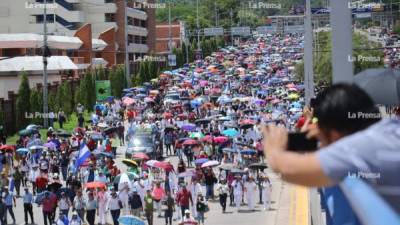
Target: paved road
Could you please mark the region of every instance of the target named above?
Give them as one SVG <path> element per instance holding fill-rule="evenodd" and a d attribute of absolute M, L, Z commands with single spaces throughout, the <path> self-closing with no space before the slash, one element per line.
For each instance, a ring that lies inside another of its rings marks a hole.
<path fill-rule="evenodd" d="M 242 223 L 256 225 L 274 225 L 299 224 L 289 222 L 297 219 L 295 211 L 295 201 L 294 197 L 296 188 L 281 181 L 278 176 L 267 170 L 267 172 L 272 179 L 271 180 L 273 186 L 272 197 L 272 210 L 268 211 L 263 211 L 261 205 L 257 205 L 255 213 L 247 211 L 247 206 L 242 206 L 242 210 L 238 212 L 232 207 L 227 207 L 227 212 L 223 214 L 218 202 L 209 202 L 210 211 L 205 215 L 206 219 L 205 224 L 226 225 L 242 225 Z M 22 198 L 17 198 L 17 206 L 14 210 L 17 220 L 17 224 L 24 224 L 24 216 Z M 34 215 L 36 224 L 42 225 L 44 224 L 41 209 L 36 205 L 34 205 Z M 117 157 L 116 162 L 118 166 L 122 171 L 126 171 L 126 166 L 121 161 L 123 158 L 123 148 L 119 148 L 117 151 Z M 163 225 L 165 223 L 163 218 L 155 218 L 154 225 Z M 176 164 L 176 157 L 172 157 L 171 162 Z M 111 216 L 108 214 L 108 223 L 111 223 Z M 8 223 L 13 222 L 8 214 Z M 178 223 L 176 220 L 174 224 Z"/>

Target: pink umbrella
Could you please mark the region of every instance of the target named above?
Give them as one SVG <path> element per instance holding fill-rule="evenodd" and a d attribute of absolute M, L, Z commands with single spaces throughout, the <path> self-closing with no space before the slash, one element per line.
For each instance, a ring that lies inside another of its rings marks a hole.
<path fill-rule="evenodd" d="M 229 140 L 229 138 L 224 136 L 218 136 L 220 137 L 215 137 L 214 140 L 214 142 L 219 144 L 222 143 L 223 143 Z"/>
<path fill-rule="evenodd" d="M 189 140 L 186 140 L 181 144 L 186 145 L 195 145 L 199 143 L 197 141 L 192 139 L 187 139 Z"/>
<path fill-rule="evenodd" d="M 201 139 L 203 142 L 212 142 L 212 138 L 213 140 L 212 136 L 208 135 L 207 135 Z"/>
<path fill-rule="evenodd" d="M 127 97 L 125 98 L 124 98 L 122 102 L 123 102 L 124 105 L 130 105 L 135 103 L 136 101 L 134 99 Z"/>
<path fill-rule="evenodd" d="M 155 164 L 160 162 L 156 160 L 150 160 L 145 163 L 146 165 L 151 167 L 155 167 Z"/>
<path fill-rule="evenodd" d="M 208 81 L 204 80 L 202 80 L 199 82 L 201 87 L 204 87 L 208 85 Z"/>
<path fill-rule="evenodd" d="M 217 166 L 220 164 L 218 161 L 213 160 L 211 161 L 210 161 L 203 163 L 201 167 L 203 168 Z"/>

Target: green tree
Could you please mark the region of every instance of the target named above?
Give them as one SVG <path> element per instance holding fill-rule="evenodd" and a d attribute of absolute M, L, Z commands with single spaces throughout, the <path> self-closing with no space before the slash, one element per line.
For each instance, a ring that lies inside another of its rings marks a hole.
<path fill-rule="evenodd" d="M 103 66 L 99 66 L 101 67 L 95 69 L 96 79 L 97 80 L 105 80 L 107 79 L 105 74 L 105 70 L 104 70 Z"/>
<path fill-rule="evenodd" d="M 112 95 L 119 98 L 122 97 L 122 90 L 124 89 L 125 85 L 125 77 L 124 68 L 120 65 L 114 70 L 110 71 L 109 75 L 111 86 L 111 91 Z"/>
<path fill-rule="evenodd" d="M 43 100 L 42 102 L 43 97 L 42 92 L 37 90 L 31 90 L 30 100 L 31 108 L 31 112 L 41 112 L 43 109 Z M 32 119 L 32 123 L 37 124 L 42 124 L 42 122 L 43 122 L 41 118 L 37 118 L 35 117 Z"/>
<path fill-rule="evenodd" d="M 18 92 L 16 103 L 16 127 L 19 129 L 24 127 L 29 124 L 29 119 L 25 117 L 26 113 L 30 113 L 30 95 L 31 91 L 30 90 L 28 78 L 26 73 L 24 71 L 21 75 L 21 80 Z"/>
<path fill-rule="evenodd" d="M 60 108 L 66 115 L 70 115 L 73 111 L 73 97 L 71 94 L 72 92 L 70 84 L 68 81 L 64 81 L 59 89 L 60 93 L 61 91 L 60 95 L 63 96 L 63 97 L 59 103 L 60 107 Z"/>

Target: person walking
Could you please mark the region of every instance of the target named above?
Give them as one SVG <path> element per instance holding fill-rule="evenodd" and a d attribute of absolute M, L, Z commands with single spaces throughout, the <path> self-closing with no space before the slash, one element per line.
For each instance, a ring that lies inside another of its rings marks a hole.
<path fill-rule="evenodd" d="M 225 213 L 226 211 L 227 197 L 230 190 L 229 191 L 229 187 L 225 180 L 221 180 L 219 186 L 218 184 L 217 190 L 219 193 L 219 201 L 222 208 L 222 212 Z"/>
<path fill-rule="evenodd" d="M 103 189 L 100 189 L 97 193 L 98 212 L 99 220 L 99 224 L 104 225 L 106 224 L 106 218 L 107 206 L 109 199 L 108 195 L 105 193 Z"/>
<path fill-rule="evenodd" d="M 85 204 L 86 204 L 82 194 L 82 191 L 78 189 L 77 194 L 74 198 L 73 203 L 73 211 L 76 211 L 79 217 L 82 221 L 84 220 L 85 210 Z"/>
<path fill-rule="evenodd" d="M 243 184 L 239 175 L 237 175 L 232 183 L 233 192 L 235 205 L 236 205 L 237 211 L 239 211 L 240 210 L 240 206 L 242 202 L 243 188 Z"/>
<path fill-rule="evenodd" d="M 55 203 L 53 199 L 51 198 L 50 193 L 51 192 L 45 192 L 44 197 L 41 204 L 42 204 L 42 209 L 43 215 L 44 225 L 52 225 L 53 221 L 53 211 L 55 207 Z"/>
<path fill-rule="evenodd" d="M 25 220 L 25 224 L 28 224 L 28 213 L 31 219 L 31 224 L 34 224 L 33 210 L 32 206 L 33 200 L 33 194 L 29 192 L 28 186 L 23 189 L 25 190 L 25 194 L 23 196 L 24 212 Z"/>
<path fill-rule="evenodd" d="M 129 203 L 131 210 L 131 214 L 137 217 L 140 217 L 140 214 L 143 210 L 143 206 L 140 195 L 138 193 L 137 189 L 135 188 L 134 187 L 133 192 L 129 197 Z"/>
<path fill-rule="evenodd" d="M 197 178 L 193 178 L 191 183 L 188 188 L 191 194 L 191 198 L 193 199 L 193 205 L 196 205 L 199 193 L 200 194 L 202 194 L 202 188 Z M 195 218 L 197 216 L 197 212 L 196 207 L 192 207 L 191 213 Z"/>
<path fill-rule="evenodd" d="M 152 192 L 152 196 L 155 203 L 156 208 L 158 216 L 158 217 L 162 217 L 161 212 L 161 201 L 166 197 L 164 189 L 161 187 L 160 182 L 156 182 L 156 184 Z"/>
<path fill-rule="evenodd" d="M 199 225 L 204 225 L 204 215 L 206 211 L 207 206 L 204 200 L 204 198 L 201 193 L 198 195 L 197 204 L 196 202 L 197 216 L 197 220 Z"/>
<path fill-rule="evenodd" d="M 151 196 L 151 191 L 152 190 L 148 189 L 145 198 L 144 196 L 145 208 L 145 215 L 148 222 L 148 225 L 153 225 L 153 220 L 154 204 L 154 200 L 152 194 Z"/>
<path fill-rule="evenodd" d="M 61 192 L 61 197 L 58 202 L 58 205 L 60 212 L 64 213 L 66 217 L 67 216 L 68 217 L 69 210 L 72 205 L 71 200 L 66 196 L 65 192 Z"/>
<path fill-rule="evenodd" d="M 110 210 L 111 215 L 113 220 L 113 224 L 115 225 L 119 225 L 118 219 L 120 215 L 121 210 L 122 206 L 123 208 L 121 200 L 118 197 L 115 189 L 112 189 L 111 198 L 109 199 L 107 209 Z"/>
<path fill-rule="evenodd" d="M 6 224 L 4 218 L 5 220 L 6 212 L 6 206 L 1 197 L 0 195 L 0 224 Z"/>
<path fill-rule="evenodd" d="M 86 219 L 89 225 L 93 225 L 95 224 L 95 220 L 96 210 L 98 206 L 97 201 L 94 197 L 94 196 L 93 192 L 89 192 L 87 201 L 86 202 L 84 205 L 86 208 Z M 83 220 L 83 217 L 80 218 Z M 98 211 L 97 214 L 98 215 L 99 215 Z"/>
<path fill-rule="evenodd" d="M 172 225 L 172 222 L 173 212 L 175 212 L 175 204 L 174 200 L 171 195 L 171 192 L 167 190 L 165 202 L 164 203 L 166 207 L 165 212 L 165 221 L 166 225 Z"/>
<path fill-rule="evenodd" d="M 246 199 L 248 206 L 251 211 L 254 211 L 255 207 L 255 197 L 257 194 L 257 184 L 254 182 L 254 178 L 250 176 L 249 178 L 248 176 L 248 180 L 244 185 L 244 190 L 246 194 Z M 236 196 L 235 197 L 236 199 Z"/>
<path fill-rule="evenodd" d="M 207 202 L 210 198 L 213 199 L 214 199 L 214 185 L 217 181 L 217 180 L 214 174 L 211 169 L 208 169 L 204 177 L 205 178 L 206 190 L 206 198 Z"/>
<path fill-rule="evenodd" d="M 266 176 L 264 176 L 261 184 L 262 192 L 262 199 L 264 207 L 264 210 L 270 210 L 271 208 L 271 196 L 272 186 L 270 181 L 268 177 Z"/>
<path fill-rule="evenodd" d="M 7 187 L 5 187 L 4 190 L 4 199 L 7 211 L 8 211 L 10 215 L 13 220 L 13 224 L 16 224 L 16 221 L 13 209 L 13 206 L 17 207 L 16 206 L 16 200 L 13 194 L 10 192 L 9 191 Z M 4 218 L 5 224 L 7 224 L 7 213 L 5 213 Z"/>
<path fill-rule="evenodd" d="M 191 192 L 187 190 L 186 185 L 183 185 L 181 190 L 177 193 L 176 200 L 181 210 L 181 212 L 182 218 L 185 214 L 185 211 L 188 210 L 189 210 L 189 203 L 192 207 L 193 206 L 193 202 L 191 194 Z"/>

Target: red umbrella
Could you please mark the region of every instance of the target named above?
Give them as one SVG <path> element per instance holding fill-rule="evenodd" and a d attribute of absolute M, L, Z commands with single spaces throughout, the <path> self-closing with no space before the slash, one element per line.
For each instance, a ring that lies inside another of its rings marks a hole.
<path fill-rule="evenodd" d="M 106 184 L 102 182 L 96 181 L 94 182 L 90 182 L 86 183 L 85 188 L 105 188 L 106 186 Z"/>
<path fill-rule="evenodd" d="M 199 143 L 197 141 L 192 139 L 187 139 L 189 140 L 186 140 L 181 144 L 186 145 L 196 145 Z"/>
<path fill-rule="evenodd" d="M 250 119 L 246 119 L 244 120 L 243 120 L 239 123 L 242 124 L 255 124 L 255 121 Z"/>
<path fill-rule="evenodd" d="M 222 143 L 223 143 L 229 140 L 229 138 L 224 136 L 218 136 L 220 137 L 215 137 L 214 140 L 214 142 L 219 144 Z"/>
<path fill-rule="evenodd" d="M 163 113 L 163 117 L 166 119 L 171 119 L 173 117 L 172 113 L 168 112 L 164 112 L 166 113 Z"/>
<path fill-rule="evenodd" d="M 207 135 L 201 139 L 203 142 L 212 142 L 212 138 L 213 140 L 212 136 L 208 135 Z"/>
<path fill-rule="evenodd" d="M 145 160 L 149 160 L 150 158 L 147 154 L 143 153 L 136 153 L 134 154 L 133 154 L 132 158 L 141 159 Z"/>
<path fill-rule="evenodd" d="M 156 162 L 154 165 L 154 167 L 166 170 L 170 170 L 169 171 L 173 170 L 173 166 L 168 162 Z"/>
<path fill-rule="evenodd" d="M 15 150 L 15 147 L 12 145 L 1 145 L 0 148 L 0 150 L 11 151 Z"/>
<path fill-rule="evenodd" d="M 185 114 L 178 114 L 177 117 L 182 120 L 183 120 L 187 119 L 187 115 Z"/>

